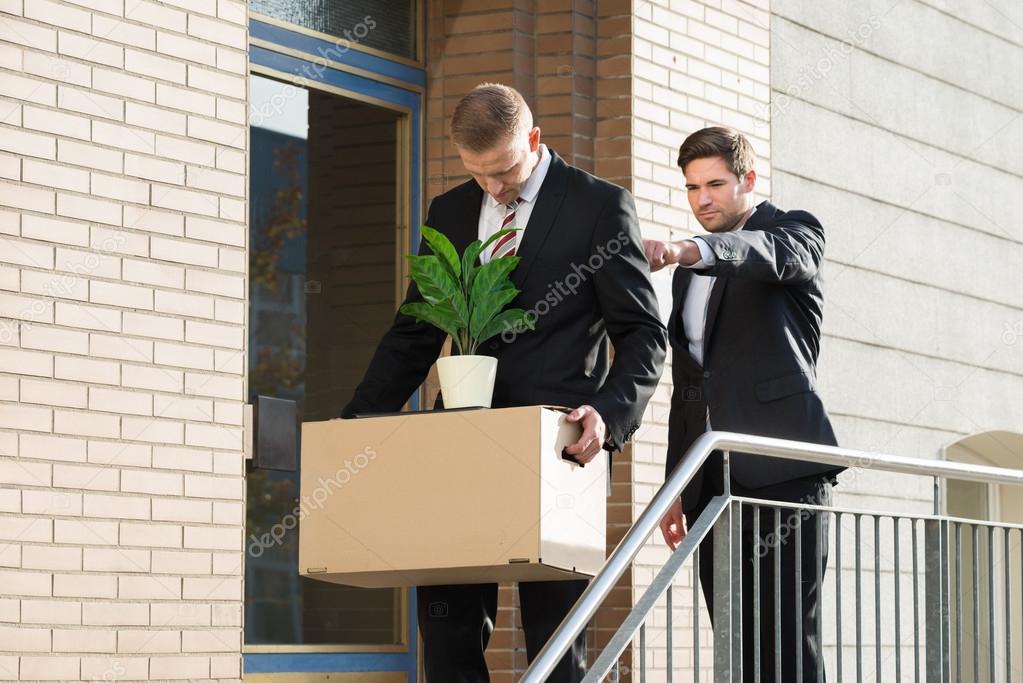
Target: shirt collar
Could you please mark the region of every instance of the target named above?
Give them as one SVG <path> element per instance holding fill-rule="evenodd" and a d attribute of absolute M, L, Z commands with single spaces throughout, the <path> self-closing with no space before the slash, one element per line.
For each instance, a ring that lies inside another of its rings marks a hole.
<path fill-rule="evenodd" d="M 552 158 L 545 144 L 540 144 L 539 149 L 541 156 L 538 163 L 527 180 L 518 198 L 519 201 L 534 202 L 539 192 L 551 163 Z M 499 202 L 488 193 L 486 194 L 490 207 L 495 208 L 499 206 Z"/>

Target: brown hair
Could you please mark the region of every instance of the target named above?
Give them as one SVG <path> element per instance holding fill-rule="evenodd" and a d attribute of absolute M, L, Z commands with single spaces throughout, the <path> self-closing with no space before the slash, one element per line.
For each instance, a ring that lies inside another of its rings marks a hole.
<path fill-rule="evenodd" d="M 731 171 L 741 180 L 754 168 L 755 158 L 752 146 L 742 134 L 732 128 L 720 127 L 708 127 L 690 134 L 679 147 L 678 165 L 684 173 L 688 163 L 696 159 L 715 157 L 722 157 Z"/>
<path fill-rule="evenodd" d="M 532 115 L 522 95 L 515 89 L 501 84 L 491 83 L 484 83 L 477 86 L 460 100 L 454 111 L 451 123 L 451 133 L 455 144 L 475 152 L 487 151 L 521 131 L 532 127 Z"/>

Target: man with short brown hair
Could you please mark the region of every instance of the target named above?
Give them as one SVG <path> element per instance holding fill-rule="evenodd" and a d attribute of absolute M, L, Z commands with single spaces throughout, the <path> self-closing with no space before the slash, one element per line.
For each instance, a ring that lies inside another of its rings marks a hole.
<path fill-rule="evenodd" d="M 623 189 L 570 166 L 540 142 L 540 131 L 520 93 L 504 85 L 483 84 L 464 97 L 453 114 L 452 135 L 463 164 L 473 179 L 433 199 L 425 223 L 444 233 L 461 253 L 475 239 L 485 240 L 503 227 L 519 228 L 480 255 L 483 262 L 513 254 L 521 258 L 511 277 L 520 293 L 509 305 L 526 309 L 535 320 L 535 330 L 511 329 L 482 345 L 477 352 L 499 358 L 492 406 L 559 405 L 575 408 L 567 418 L 583 426 L 582 437 L 566 450 L 577 462 L 588 463 L 602 449 L 618 451 L 636 430 L 660 377 L 667 344 L 644 254 L 632 196 Z M 490 680 L 484 654 L 497 615 L 497 584 L 422 586 L 418 588 L 419 619 L 427 683 L 482 683 Z M 447 334 L 400 313 L 379 345 L 365 377 L 341 415 L 398 410 L 421 383 L 439 354 Z M 586 580 L 520 582 L 520 610 L 529 660 L 535 657 L 584 590 Z M 585 636 L 583 632 L 548 680 L 560 683 L 581 681 L 586 661 Z M 503 510 L 479 510 L 481 526 Z M 413 283 L 405 302 L 423 300 Z M 502 434 L 494 434 L 496 449 Z M 412 517 L 429 511 L 413 510 Z"/>
<path fill-rule="evenodd" d="M 699 436 L 712 429 L 832 445 L 837 441 L 815 386 L 823 305 L 820 270 L 824 251 L 824 231 L 818 220 L 805 211 L 783 211 L 766 201 L 754 205 L 755 157 L 750 141 L 733 129 L 712 126 L 691 134 L 681 145 L 678 160 L 693 213 L 708 234 L 677 242 L 645 241 L 645 250 L 653 271 L 677 263 L 672 285 L 673 307 L 668 327 L 673 353 L 673 383 L 665 476 L 672 472 Z M 761 670 L 765 680 L 775 680 L 775 665 L 780 665 L 782 681 L 797 681 L 800 666 L 804 680 L 815 680 L 822 662 L 816 620 L 821 607 L 815 551 L 820 550 L 822 576 L 827 556 L 827 515 L 821 515 L 823 545 L 818 548 L 816 532 L 817 514 L 802 515 L 783 508 L 783 520 L 797 520 L 787 534 L 774 533 L 773 516 L 764 512 L 760 534 L 754 533 L 752 507 L 743 505 L 742 549 L 743 661 L 744 680 L 752 680 L 754 639 L 752 562 L 760 562 Z M 771 500 L 814 505 L 829 505 L 834 477 L 842 468 L 805 462 L 732 453 L 730 486 L 733 494 Z M 693 521 L 723 489 L 723 466 L 719 452 L 703 465 L 660 525 L 665 541 L 673 550 L 687 533 L 687 517 Z M 700 578 L 708 606 L 713 606 L 713 540 L 711 535 L 700 546 Z M 781 651 L 775 651 L 773 575 L 775 554 L 781 554 Z M 802 613 L 796 614 L 796 590 L 802 593 Z M 797 560 L 803 574 L 801 587 L 795 581 Z M 796 536 L 802 541 L 801 558 L 796 550 Z M 797 619 L 803 635 L 797 641 Z"/>

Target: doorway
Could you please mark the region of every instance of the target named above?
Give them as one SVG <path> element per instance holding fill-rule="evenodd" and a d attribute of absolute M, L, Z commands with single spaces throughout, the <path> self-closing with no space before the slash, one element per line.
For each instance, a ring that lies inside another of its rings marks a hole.
<path fill-rule="evenodd" d="M 248 371 L 249 402 L 262 395 L 295 401 L 297 423 L 336 418 L 352 394 L 404 294 L 403 254 L 410 252 L 411 235 L 407 228 L 412 200 L 409 191 L 410 114 L 341 92 L 255 73 L 251 77 Z M 280 671 L 331 671 L 332 680 L 346 680 L 344 671 L 376 671 L 380 681 L 405 681 L 415 669 L 415 627 L 410 618 L 413 596 L 405 589 L 359 589 L 315 580 L 298 575 L 298 541 L 301 504 L 300 462 L 296 471 L 255 468 L 250 461 L 247 472 L 245 615 L 246 672 L 252 660 Z M 273 663 L 256 658 L 260 655 L 275 655 Z M 274 680 L 299 680 L 276 675 Z"/>
<path fill-rule="evenodd" d="M 950 553 L 951 632 L 949 641 L 953 643 L 951 655 L 952 671 L 963 671 L 963 680 L 971 680 L 979 671 L 979 680 L 995 680 L 1009 664 L 1014 671 L 1023 670 L 1023 653 L 1014 645 L 1011 662 L 1005 662 L 1003 646 L 1007 633 L 1020 633 L 1023 626 L 1023 614 L 1012 608 L 1006 613 L 1006 605 L 1019 604 L 1019 592 L 1023 587 L 1023 530 L 1013 529 L 1007 533 L 982 524 L 954 525 L 949 533 Z M 1023 496 L 1016 486 L 947 480 L 944 487 L 944 512 L 951 517 L 1005 524 L 1023 525 Z M 957 462 L 1023 470 L 1023 434 L 1004 431 L 988 431 L 960 439 L 944 449 L 944 459 Z M 955 646 L 959 628 L 955 619 L 962 619 L 963 649 L 959 662 Z M 994 671 L 991 670 L 991 652 L 995 654 Z M 1014 594 L 1012 600 L 1006 600 L 1006 590 Z M 956 544 L 960 551 L 956 560 Z"/>

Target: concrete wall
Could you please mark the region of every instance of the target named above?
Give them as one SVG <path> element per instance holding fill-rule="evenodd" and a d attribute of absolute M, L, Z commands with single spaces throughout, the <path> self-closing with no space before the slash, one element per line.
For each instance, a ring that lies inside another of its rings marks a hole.
<path fill-rule="evenodd" d="M 241 450 L 246 282 L 247 46 L 245 3 L 232 0 L 74 0 L 1 0 L 0 7 L 0 317 L 0 499 L 0 678 L 25 680 L 156 679 L 241 679 L 243 463 Z"/>
<path fill-rule="evenodd" d="M 775 198 L 780 204 L 811 209 L 821 218 L 828 232 L 827 306 L 822 374 L 825 399 L 837 422 L 844 446 L 937 458 L 940 447 L 961 436 L 994 428 L 1020 428 L 1023 408 L 1009 398 L 1020 393 L 1023 355 L 1016 341 L 1023 302 L 1016 285 L 1023 260 L 1022 234 L 1012 218 L 1023 205 L 1023 166 L 1018 155 L 1023 147 L 1023 87 L 1006 78 L 1023 64 L 1023 33 L 991 8 L 959 7 L 953 16 L 943 2 L 869 3 L 853 8 L 775 0 L 772 45 L 773 128 L 776 171 Z M 861 487 L 848 487 L 847 497 L 876 488 L 866 480 Z M 1020 8 L 1002 9 L 1022 21 Z"/>
<path fill-rule="evenodd" d="M 963 436 L 993 429 L 1020 430 L 1023 408 L 1015 398 L 1023 393 L 1023 349 L 1018 342 L 1023 326 L 1023 302 L 1018 285 L 1023 259 L 1023 234 L 1013 217 L 1023 208 L 1023 87 L 1010 75 L 1023 68 L 1023 10 L 1017 5 L 926 1 L 844 3 L 773 0 L 770 123 L 773 137 L 774 201 L 782 207 L 809 209 L 821 219 L 827 233 L 826 304 L 820 380 L 842 446 L 924 458 L 940 458 L 943 447 Z M 921 513 L 932 512 L 932 480 L 851 470 L 843 476 L 835 498 L 837 505 Z M 882 524 L 882 603 L 894 601 L 894 556 L 888 524 Z M 894 678 L 894 612 L 882 608 L 884 675 Z M 834 666 L 834 591 L 825 613 L 829 668 Z M 873 573 L 865 575 L 864 623 L 874 620 Z M 902 635 L 911 634 L 908 578 L 903 574 Z M 852 632 L 852 601 L 843 602 L 845 641 Z M 844 553 L 843 570 L 851 580 L 851 553 Z M 906 639 L 902 656 L 911 657 L 913 641 Z M 904 538 L 900 545 L 905 563 L 910 549 Z M 853 521 L 847 518 L 842 528 L 849 538 Z M 849 666 L 853 649 L 845 648 Z"/>

